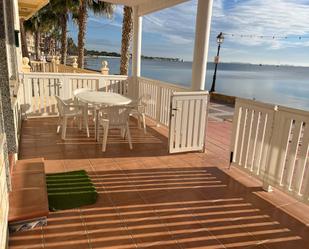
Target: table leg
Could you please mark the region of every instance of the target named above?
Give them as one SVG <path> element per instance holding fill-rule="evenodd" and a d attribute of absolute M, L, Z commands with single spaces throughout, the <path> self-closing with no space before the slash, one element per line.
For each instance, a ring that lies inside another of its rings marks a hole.
<path fill-rule="evenodd" d="M 98 133 L 99 129 L 99 111 L 97 110 L 95 110 L 95 140 L 98 141 L 99 141 L 99 136 L 98 138 L 99 131 Z"/>

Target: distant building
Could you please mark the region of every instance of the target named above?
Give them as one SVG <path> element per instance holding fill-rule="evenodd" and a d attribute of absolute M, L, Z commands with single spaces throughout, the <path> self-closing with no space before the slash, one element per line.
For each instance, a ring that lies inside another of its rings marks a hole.
<path fill-rule="evenodd" d="M 42 52 L 46 55 L 55 55 L 58 50 L 59 50 L 57 45 L 55 41 L 49 37 L 48 36 L 47 34 L 43 33 L 40 34 L 39 49 L 41 54 Z M 35 34 L 32 33 L 32 32 L 28 32 L 26 33 L 27 45 L 30 59 L 34 59 L 35 53 L 36 53 L 35 48 Z"/>
<path fill-rule="evenodd" d="M 31 32 L 27 32 L 26 34 L 26 38 L 27 42 L 28 51 L 31 55 L 35 53 L 35 41 L 34 36 Z"/>

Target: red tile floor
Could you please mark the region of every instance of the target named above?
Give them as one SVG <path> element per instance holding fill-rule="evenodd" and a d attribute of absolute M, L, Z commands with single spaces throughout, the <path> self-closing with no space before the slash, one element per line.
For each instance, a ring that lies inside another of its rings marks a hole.
<path fill-rule="evenodd" d="M 139 248 L 179 248 L 240 248 L 285 248 L 302 249 L 309 248 L 309 208 L 278 191 L 267 193 L 262 190 L 260 182 L 234 168 L 228 170 L 229 145 L 231 130 L 231 123 L 210 120 L 208 125 L 206 153 L 191 153 L 172 155 L 167 154 L 167 145 L 166 130 L 149 123 L 148 131 L 146 135 L 132 123 L 133 151 L 129 150 L 128 144 L 114 132 L 110 134 L 106 153 L 101 153 L 101 144 L 87 138 L 84 132 L 80 132 L 70 126 L 66 140 L 62 141 L 56 133 L 56 119 L 52 118 L 28 119 L 23 123 L 20 158 L 45 157 L 46 173 L 84 169 L 88 171 L 99 193 L 99 198 L 95 205 L 64 211 L 49 213 L 47 226 L 29 231 L 11 234 L 9 242 L 11 249 L 20 248 L 25 249 L 36 248 L 65 249 L 112 248 L 122 249 Z"/>

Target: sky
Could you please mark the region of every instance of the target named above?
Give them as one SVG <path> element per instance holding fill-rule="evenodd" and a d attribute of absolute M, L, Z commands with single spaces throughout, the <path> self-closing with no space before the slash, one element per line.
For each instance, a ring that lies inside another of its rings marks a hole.
<path fill-rule="evenodd" d="M 216 37 L 220 32 L 226 33 L 220 52 L 220 62 L 235 62 L 263 64 L 283 64 L 309 66 L 309 0 L 214 0 L 208 61 L 212 61 L 217 50 Z M 192 62 L 193 55 L 195 24 L 197 5 L 197 0 L 191 0 L 176 6 L 147 15 L 143 17 L 142 54 L 149 56 L 176 57 Z M 122 6 L 116 6 L 113 17 L 109 19 L 89 13 L 86 37 L 86 48 L 90 49 L 119 52 L 121 41 L 122 11 Z M 69 27 L 69 34 L 76 42 L 78 30 L 71 21 Z M 259 36 L 271 36 L 261 38 Z M 288 37 L 286 39 L 276 37 Z"/>

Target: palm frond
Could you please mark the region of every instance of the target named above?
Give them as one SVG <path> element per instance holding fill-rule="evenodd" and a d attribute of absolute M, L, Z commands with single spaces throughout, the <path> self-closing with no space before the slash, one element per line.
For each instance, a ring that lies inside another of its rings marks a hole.
<path fill-rule="evenodd" d="M 102 1 L 88 0 L 88 7 L 95 15 L 100 16 L 105 16 L 108 18 L 112 18 L 115 9 L 115 5 L 113 4 Z"/>

